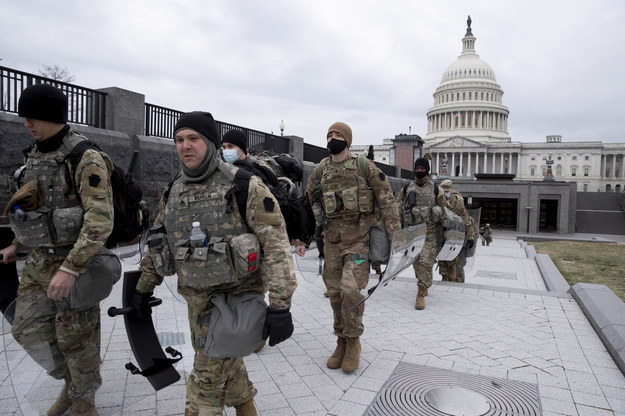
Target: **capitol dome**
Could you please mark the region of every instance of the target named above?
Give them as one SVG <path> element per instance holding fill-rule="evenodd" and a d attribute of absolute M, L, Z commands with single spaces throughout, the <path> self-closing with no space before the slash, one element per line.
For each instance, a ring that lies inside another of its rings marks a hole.
<path fill-rule="evenodd" d="M 481 59 L 475 50 L 475 39 L 471 30 L 471 21 L 470 16 L 467 21 L 467 31 L 462 40 L 463 48 L 459 57 L 443 73 L 440 84 L 433 95 L 434 99 L 434 106 L 427 111 L 428 125 L 428 131 L 425 138 L 426 142 L 437 143 L 458 136 L 469 138 L 482 143 L 493 142 L 509 142 L 510 138 L 507 132 L 507 123 L 509 111 L 502 103 L 503 91 L 497 82 L 494 70 L 486 62 Z"/>

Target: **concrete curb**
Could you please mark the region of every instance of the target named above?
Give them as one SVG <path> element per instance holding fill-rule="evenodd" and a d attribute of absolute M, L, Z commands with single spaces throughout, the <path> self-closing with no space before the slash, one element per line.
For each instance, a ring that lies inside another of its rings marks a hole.
<path fill-rule="evenodd" d="M 538 267 L 548 291 L 557 292 L 569 292 L 570 286 L 566 281 L 553 262 L 549 255 L 545 254 L 535 254 L 534 259 Z"/>
<path fill-rule="evenodd" d="M 612 292 L 607 286 L 594 284 L 578 283 L 573 286 L 569 291 L 580 307 L 602 341 L 618 367 L 625 376 L 625 303 Z"/>

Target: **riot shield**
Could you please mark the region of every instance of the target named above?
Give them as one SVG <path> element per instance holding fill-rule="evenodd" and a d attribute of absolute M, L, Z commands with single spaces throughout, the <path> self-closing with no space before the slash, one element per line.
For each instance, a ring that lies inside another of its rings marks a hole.
<path fill-rule="evenodd" d="M 444 209 L 446 218 L 442 221 L 445 228 L 445 243 L 436 258 L 437 261 L 450 261 L 455 259 L 458 255 L 464 244 L 465 236 L 464 223 L 462 218 L 446 207 Z"/>
<path fill-rule="evenodd" d="M 402 271 L 413 263 L 419 254 L 424 245 L 427 228 L 425 224 L 419 224 L 396 231 L 393 235 L 391 246 L 391 251 L 388 263 L 379 278 L 379 282 L 374 286 L 367 290 L 368 295 L 360 302 L 351 309 L 354 309 L 368 299 L 376 290 L 380 285 L 385 286 L 392 280 Z"/>
<path fill-rule="evenodd" d="M 159 342 L 153 323 L 151 314 L 140 317 L 133 313 L 133 296 L 141 271 L 124 272 L 123 295 L 123 308 L 110 307 L 107 314 L 112 317 L 123 314 L 127 334 L 131 348 L 140 368 L 131 363 L 127 363 L 125 368 L 133 373 L 146 377 L 154 389 L 158 390 L 174 383 L 180 379 L 180 375 L 172 365 L 182 358 L 182 354 L 169 346 L 164 350 L 174 358 L 167 358 Z M 149 303 L 150 307 L 155 307 L 161 303 L 160 299 L 153 298 Z"/>

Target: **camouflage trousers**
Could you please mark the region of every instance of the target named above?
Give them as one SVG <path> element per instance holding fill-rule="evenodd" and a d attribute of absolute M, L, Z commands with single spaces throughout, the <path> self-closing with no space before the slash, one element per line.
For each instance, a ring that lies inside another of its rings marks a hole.
<path fill-rule="evenodd" d="M 436 237 L 427 235 L 424 244 L 419 254 L 413 263 L 413 267 L 417 281 L 418 287 L 424 289 L 431 287 L 432 283 L 432 270 L 437 256 L 441 249 L 441 246 L 438 242 Z"/>
<path fill-rule="evenodd" d="M 26 261 L 20 282 L 14 320 L 11 330 L 14 337 L 27 353 L 53 377 L 57 379 L 70 378 L 69 396 L 73 398 L 87 397 L 95 393 L 102 383 L 100 372 L 101 361 L 100 356 L 100 307 L 96 306 L 85 310 L 70 309 L 57 302 L 50 300 L 47 296 L 48 285 L 58 270 L 64 259 L 58 256 L 45 254 L 42 250 L 35 249 Z"/>
<path fill-rule="evenodd" d="M 324 248 L 325 258 L 325 264 L 323 272 L 323 278 L 332 309 L 334 318 L 333 328 L 336 335 L 343 338 L 347 337 L 351 338 L 361 336 L 364 330 L 363 319 L 365 306 L 363 302 L 357 309 L 351 309 L 365 298 L 360 291 L 367 286 L 369 279 L 370 262 L 368 258 L 368 240 L 356 242 L 348 246 L 341 243 L 333 243 L 326 239 Z"/>
<path fill-rule="evenodd" d="M 439 272 L 443 281 L 449 281 L 453 282 L 457 281 L 457 270 L 458 256 L 454 260 L 448 261 L 438 261 Z"/>
<path fill-rule="evenodd" d="M 463 283 L 465 282 L 465 278 L 464 267 L 466 266 L 467 260 L 467 255 L 466 257 L 467 252 L 464 248 L 463 250 L 461 250 L 457 258 L 456 265 L 456 279 L 455 281 Z"/>
<path fill-rule="evenodd" d="M 204 342 L 208 332 L 208 323 L 210 319 L 210 312 L 199 313 L 190 307 L 188 311 L 192 341 L 195 352 L 193 367 L 186 384 L 187 389 L 186 396 L 185 416 L 222 416 L 224 406 L 235 406 L 243 403 L 254 397 L 257 392 L 250 380 L 242 357 L 237 357 L 222 359 L 210 358 L 204 354 Z"/>

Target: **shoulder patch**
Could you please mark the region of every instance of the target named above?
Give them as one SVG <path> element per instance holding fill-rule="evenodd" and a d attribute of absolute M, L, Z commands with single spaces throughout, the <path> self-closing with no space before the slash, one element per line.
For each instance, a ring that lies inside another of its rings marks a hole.
<path fill-rule="evenodd" d="M 384 173 L 382 172 L 379 173 L 379 178 L 381 181 L 385 181 L 386 179 L 386 177 Z"/>
<path fill-rule="evenodd" d="M 275 205 L 274 200 L 273 200 L 269 197 L 265 197 L 263 200 L 263 204 L 265 211 L 269 212 L 273 212 L 275 208 Z"/>
<path fill-rule="evenodd" d="M 99 184 L 101 180 L 101 178 L 99 175 L 95 174 L 91 174 L 89 177 L 89 185 L 92 187 L 97 187 Z"/>

